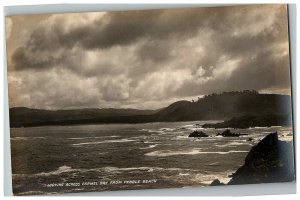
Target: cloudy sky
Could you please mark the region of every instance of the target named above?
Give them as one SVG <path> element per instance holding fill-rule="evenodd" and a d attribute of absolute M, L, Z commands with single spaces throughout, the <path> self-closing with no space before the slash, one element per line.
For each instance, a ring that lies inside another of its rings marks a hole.
<path fill-rule="evenodd" d="M 101 107 L 155 109 L 163 107 L 175 101 L 184 99 L 191 100 L 205 94 L 216 92 L 251 89 L 266 93 L 273 93 L 290 94 L 288 33 L 287 28 L 287 13 L 286 6 L 280 5 L 184 9 L 112 12 L 14 16 L 6 17 L 7 58 L 10 107 L 23 106 L 34 108 L 53 109 L 62 109 L 92 107 Z"/>

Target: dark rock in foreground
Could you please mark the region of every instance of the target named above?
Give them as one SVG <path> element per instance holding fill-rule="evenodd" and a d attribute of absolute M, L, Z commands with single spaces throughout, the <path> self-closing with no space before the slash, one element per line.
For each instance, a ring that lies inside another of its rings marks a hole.
<path fill-rule="evenodd" d="M 277 132 L 268 135 L 255 146 L 251 149 L 247 156 L 245 160 L 245 164 L 241 167 L 233 174 L 231 179 L 228 184 L 258 183 L 277 182 L 284 182 L 291 181 L 295 179 L 294 169 L 293 148 L 293 142 L 287 142 L 279 141 L 278 138 Z"/>
<path fill-rule="evenodd" d="M 213 180 L 213 182 L 209 185 L 214 186 L 224 185 L 226 184 L 222 183 L 217 179 Z"/>
<path fill-rule="evenodd" d="M 238 136 L 243 135 L 245 134 L 235 133 L 232 132 L 228 129 L 226 130 L 222 133 L 218 133 L 216 136 L 231 137 L 240 137 Z"/>
<path fill-rule="evenodd" d="M 191 133 L 190 133 L 188 137 L 207 137 L 209 136 L 205 133 L 201 131 L 195 131 Z"/>
<path fill-rule="evenodd" d="M 232 178 L 227 185 L 244 184 L 266 183 L 275 182 L 287 182 L 295 180 L 294 160 L 293 147 L 293 142 L 287 142 L 279 141 L 278 138 L 277 132 L 268 135 L 256 145 L 251 149 L 246 158 L 243 166 L 238 169 L 235 173 L 231 175 Z M 213 181 L 213 185 L 217 183 L 217 181 Z"/>
<path fill-rule="evenodd" d="M 243 129 L 251 127 L 260 127 L 281 126 L 289 126 L 292 124 L 291 121 L 291 115 L 278 115 L 272 114 L 274 115 L 264 115 L 252 116 L 248 115 L 240 117 L 235 117 L 223 122 L 214 124 L 205 124 L 201 127 L 206 128 L 238 128 Z"/>

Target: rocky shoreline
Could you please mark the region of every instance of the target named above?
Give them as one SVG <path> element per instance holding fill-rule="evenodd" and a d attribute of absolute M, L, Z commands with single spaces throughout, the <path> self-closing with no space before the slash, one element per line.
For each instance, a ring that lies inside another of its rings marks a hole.
<path fill-rule="evenodd" d="M 293 144 L 292 142 L 285 142 L 278 140 L 278 136 L 277 132 L 273 132 L 275 133 L 271 133 L 264 138 L 256 145 L 252 147 L 252 148 L 246 157 L 244 165 L 239 168 L 236 172 L 230 175 L 231 179 L 227 184 L 227 185 L 246 184 L 266 183 L 279 182 L 287 182 L 294 181 L 295 179 L 294 161 Z M 221 185 L 226 185 L 217 179 L 215 179 L 210 185 L 212 186 Z"/>
<path fill-rule="evenodd" d="M 248 135 L 246 134 L 236 133 L 232 132 L 228 129 L 227 129 L 221 133 L 218 133 L 214 136 L 229 137 L 238 137 L 244 135 Z M 188 137 L 213 137 L 208 135 L 205 132 L 196 130 L 194 131 L 191 133 L 190 133 Z"/>
<path fill-rule="evenodd" d="M 281 126 L 290 126 L 292 123 L 291 115 L 246 115 L 244 116 L 238 117 L 234 117 L 229 120 L 224 120 L 226 121 L 214 124 L 205 124 L 201 127 L 206 128 L 235 128 L 244 129 L 252 127 L 260 127 Z"/>

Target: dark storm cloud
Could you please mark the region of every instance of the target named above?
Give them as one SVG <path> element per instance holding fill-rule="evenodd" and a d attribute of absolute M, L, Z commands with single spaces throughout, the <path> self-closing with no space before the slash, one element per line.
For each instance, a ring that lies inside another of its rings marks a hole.
<path fill-rule="evenodd" d="M 34 57 L 30 57 L 26 55 L 24 47 L 19 47 L 14 53 L 12 57 L 13 62 L 15 63 L 14 68 L 17 70 L 22 70 L 25 68 L 31 68 L 40 69 L 47 68 L 50 66 L 56 65 L 57 64 L 63 61 L 62 57 L 56 58 L 51 55 L 48 55 L 44 58 L 35 59 Z"/>
<path fill-rule="evenodd" d="M 168 57 L 170 45 L 161 46 L 161 40 L 167 40 L 175 36 L 179 41 L 184 37 L 191 37 L 195 35 L 199 29 L 205 29 L 214 31 L 213 39 L 208 47 L 209 55 L 203 61 L 204 66 L 214 65 L 216 58 L 221 53 L 238 54 L 244 52 L 248 52 L 260 47 L 256 44 L 261 44 L 272 41 L 274 38 L 272 34 L 263 34 L 256 36 L 242 35 L 244 36 L 232 36 L 232 30 L 242 26 L 254 20 L 263 20 L 264 15 L 259 15 L 254 18 L 237 15 L 236 18 L 232 16 L 234 12 L 252 12 L 256 10 L 250 7 L 242 9 L 232 7 L 226 8 L 194 9 L 165 10 L 143 11 L 117 12 L 106 13 L 104 16 L 89 23 L 81 26 L 65 30 L 64 25 L 64 20 L 56 20 L 50 27 L 46 25 L 35 28 L 29 40 L 24 47 L 18 49 L 13 57 L 13 61 L 17 69 L 35 68 L 40 69 L 53 66 L 57 63 L 54 57 L 43 58 L 39 61 L 31 58 L 28 52 L 32 54 L 43 51 L 49 52 L 63 48 L 70 49 L 77 45 L 84 50 L 109 48 L 115 46 L 129 45 L 137 41 L 146 38 L 150 42 L 142 47 L 139 52 L 140 59 L 152 59 L 158 62 Z M 30 64 L 30 60 L 35 60 L 37 61 Z M 58 62 L 63 61 L 59 57 Z M 282 24 L 279 24 L 281 29 Z"/>
<path fill-rule="evenodd" d="M 157 39 L 162 40 L 172 37 L 177 37 L 178 40 L 182 37 L 192 37 L 201 26 L 215 26 L 215 23 L 223 24 L 222 20 L 226 12 L 224 12 L 224 8 L 220 9 L 202 9 L 204 10 L 194 9 L 166 10 L 138 11 L 122 12 L 114 12 L 108 13 L 99 19 L 96 19 L 88 24 L 65 30 L 64 25 L 65 20 L 57 20 L 49 26 L 49 24 L 42 25 L 36 28 L 31 35 L 28 41 L 23 48 L 18 49 L 14 54 L 22 54 L 22 57 L 14 56 L 13 61 L 17 67 L 22 65 L 24 60 L 30 60 L 29 56 L 26 51 L 33 53 L 44 51 L 54 51 L 58 49 L 65 48 L 70 49 L 77 45 L 84 49 L 98 49 L 109 48 L 116 45 L 119 46 L 131 44 L 142 38 L 150 38 L 149 42 Z M 162 54 L 166 53 L 168 49 L 158 55 L 157 51 L 150 52 L 146 49 L 155 49 L 148 43 L 143 51 L 155 59 L 163 59 Z M 31 65 L 24 65 L 23 68 L 39 68 L 40 65 L 34 63 Z M 42 66 L 47 67 L 53 66 L 53 62 L 46 63 Z M 141 55 L 143 59 L 143 52 L 141 52 Z"/>
<path fill-rule="evenodd" d="M 12 62 L 9 68 L 14 83 L 19 86 L 18 92 L 25 95 L 17 101 L 19 105 L 33 101 L 40 107 L 60 108 L 72 106 L 92 107 L 96 105 L 111 106 L 127 106 L 153 108 L 162 107 L 161 102 L 170 103 L 176 100 L 209 93 L 235 90 L 254 89 L 264 91 L 286 91 L 290 88 L 289 77 L 289 65 L 286 6 L 280 5 L 266 5 L 264 6 L 245 6 L 196 9 L 180 9 L 120 12 L 53 15 L 43 19 L 36 27 L 32 27 L 31 34 L 14 52 L 11 57 Z M 34 86 L 38 79 L 46 74 L 50 74 L 45 81 L 48 88 L 56 88 L 47 94 L 41 89 Z M 34 77 L 28 78 L 28 73 L 34 73 Z M 76 91 L 67 94 L 63 91 Z M 40 94 L 44 94 L 46 98 L 42 98 Z"/>

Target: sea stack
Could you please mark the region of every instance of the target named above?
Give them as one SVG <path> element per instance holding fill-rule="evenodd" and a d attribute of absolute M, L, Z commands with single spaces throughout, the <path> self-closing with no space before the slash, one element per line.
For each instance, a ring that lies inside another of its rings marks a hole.
<path fill-rule="evenodd" d="M 195 131 L 191 133 L 190 133 L 188 137 L 207 137 L 209 136 L 205 133 L 201 131 Z"/>

